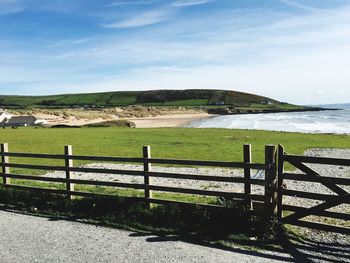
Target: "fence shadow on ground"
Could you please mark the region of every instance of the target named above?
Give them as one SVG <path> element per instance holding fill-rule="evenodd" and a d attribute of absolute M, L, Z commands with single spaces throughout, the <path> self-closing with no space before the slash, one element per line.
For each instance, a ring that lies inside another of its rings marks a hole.
<path fill-rule="evenodd" d="M 2 210 L 45 217 L 52 221 L 61 220 L 67 220 L 89 224 L 93 224 L 134 231 L 129 237 L 137 237 L 144 236 L 148 242 L 160 242 L 181 241 L 203 246 L 274 260 L 289 262 L 314 262 L 319 261 L 332 262 L 347 261 L 350 257 L 350 248 L 345 245 L 314 240 L 306 237 L 297 235 L 289 231 L 284 231 L 277 227 L 276 235 L 266 236 L 260 235 L 272 226 L 267 225 L 257 228 L 262 223 L 257 221 L 247 224 L 247 216 L 244 212 L 244 206 L 237 202 L 237 207 L 212 211 L 192 204 L 188 206 L 180 205 L 158 205 L 150 209 L 148 205 L 133 201 L 128 198 L 82 198 L 69 200 L 53 194 L 33 193 L 29 191 L 6 191 L 0 189 L 0 201 Z M 256 228 L 253 232 L 250 227 Z"/>
<path fill-rule="evenodd" d="M 350 262 L 350 248 L 348 244 L 343 244 L 332 241 L 326 241 L 309 237 L 301 236 L 289 231 L 280 232 L 279 237 L 280 243 L 284 250 L 288 252 L 297 262 Z"/>

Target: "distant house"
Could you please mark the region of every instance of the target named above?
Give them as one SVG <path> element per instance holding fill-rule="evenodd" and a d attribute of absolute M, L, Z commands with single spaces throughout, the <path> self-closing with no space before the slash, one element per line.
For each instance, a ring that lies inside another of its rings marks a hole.
<path fill-rule="evenodd" d="M 38 119 L 36 117 L 32 116 L 14 116 L 12 117 L 6 121 L 1 122 L 2 126 L 12 127 L 16 127 L 25 126 L 23 127 L 30 126 L 36 126 L 40 125 L 47 124 L 47 121 Z"/>
<path fill-rule="evenodd" d="M 267 105 L 271 105 L 274 104 L 270 101 L 266 101 L 268 100 L 261 102 L 261 104 Z"/>
<path fill-rule="evenodd" d="M 0 123 L 5 122 L 10 119 L 11 119 L 12 116 L 8 113 L 5 111 L 0 110 Z"/>

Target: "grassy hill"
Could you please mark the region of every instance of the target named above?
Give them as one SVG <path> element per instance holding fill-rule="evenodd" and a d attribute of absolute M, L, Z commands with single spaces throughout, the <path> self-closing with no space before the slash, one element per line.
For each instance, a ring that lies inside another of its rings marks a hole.
<path fill-rule="evenodd" d="M 153 90 L 151 91 L 133 91 L 129 92 L 125 91 L 97 93 L 77 94 L 69 94 L 45 96 L 0 96 L 0 106 L 27 107 L 62 107 L 85 106 L 107 107 L 118 106 L 138 105 L 171 106 L 200 106 L 225 105 L 246 106 L 250 104 L 273 103 L 279 102 L 269 98 L 252 94 L 234 91 L 220 90 Z"/>

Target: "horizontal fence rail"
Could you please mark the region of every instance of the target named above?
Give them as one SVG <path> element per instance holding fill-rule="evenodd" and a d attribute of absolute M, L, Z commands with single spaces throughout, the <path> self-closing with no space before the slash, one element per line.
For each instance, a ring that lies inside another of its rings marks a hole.
<path fill-rule="evenodd" d="M 35 190 L 61 194 L 65 194 L 70 198 L 75 195 L 80 196 L 95 196 L 101 193 L 96 193 L 77 191 L 73 187 L 77 185 L 112 187 L 120 189 L 132 189 L 139 190 L 144 192 L 144 199 L 149 203 L 160 203 L 162 199 L 153 198 L 153 192 L 184 194 L 213 197 L 222 197 L 232 199 L 246 201 L 249 209 L 253 207 L 251 202 L 266 202 L 266 195 L 252 194 L 250 185 L 269 187 L 264 179 L 251 178 L 250 171 L 254 169 L 268 171 L 274 169 L 275 165 L 272 163 L 255 163 L 251 162 L 250 152 L 250 145 L 244 145 L 244 162 L 188 160 L 151 158 L 149 145 L 143 148 L 143 158 L 73 155 L 71 146 L 65 146 L 65 154 L 49 154 L 29 153 L 9 152 L 7 144 L 3 144 L 3 149 L 0 153 L 2 171 L 1 175 L 4 179 L 4 186 L 10 188 Z M 152 170 L 151 164 L 183 166 L 208 167 L 219 167 L 228 169 L 239 168 L 243 170 L 242 177 L 234 176 L 210 175 L 204 175 L 170 172 L 158 172 Z M 159 178 L 179 180 L 187 180 L 236 184 L 242 184 L 242 191 L 222 191 L 219 189 L 212 190 L 202 189 L 195 189 L 192 187 L 179 187 L 159 185 L 154 185 L 151 178 Z M 126 163 L 135 163 L 140 164 L 140 170 L 107 169 L 103 168 L 77 167 L 73 166 L 73 161 L 84 161 Z M 124 175 L 144 178 L 143 183 L 125 182 L 79 179 L 75 178 L 75 173 L 89 174 L 95 174 Z M 60 160 L 65 161 L 65 165 L 49 165 L 26 163 L 10 162 L 10 158 L 45 159 Z M 45 175 L 29 175 L 10 172 L 10 169 L 52 171 L 65 173 L 66 177 L 53 177 Z M 49 188 L 44 185 L 37 187 L 33 187 L 24 183 L 29 181 L 65 184 L 65 189 L 61 189 Z M 10 179 L 21 180 L 22 184 L 15 184 L 11 183 Z M 274 155 L 274 146 L 266 146 L 266 148 L 271 148 L 270 152 Z M 164 203 L 173 202 L 178 202 L 178 200 L 169 200 L 165 199 Z"/>
<path fill-rule="evenodd" d="M 144 158 L 115 157 L 97 156 L 89 156 L 73 155 L 66 157 L 65 155 L 45 154 L 19 153 L 13 153 L 9 152 L 5 153 L 0 151 L 0 156 L 17 157 L 29 158 L 50 159 L 59 159 L 63 160 L 67 158 L 67 159 L 84 161 L 100 161 L 107 162 L 140 163 L 144 162 Z M 266 169 L 268 166 L 265 164 L 253 163 L 235 162 L 213 161 L 191 160 L 168 159 L 152 158 L 148 158 L 147 161 L 154 164 L 177 165 L 205 166 L 229 168 L 248 168 L 252 169 L 261 170 Z"/>
<path fill-rule="evenodd" d="M 289 155 L 285 155 L 284 158 L 284 160 L 289 162 L 291 161 L 295 161 L 305 163 L 321 164 L 326 165 L 348 166 L 350 166 L 350 159 L 333 158 L 321 157 L 305 156 Z"/>

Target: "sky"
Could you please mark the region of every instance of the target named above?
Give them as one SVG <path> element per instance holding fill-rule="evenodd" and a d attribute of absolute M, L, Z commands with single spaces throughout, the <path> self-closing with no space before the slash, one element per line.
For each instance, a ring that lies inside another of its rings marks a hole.
<path fill-rule="evenodd" d="M 0 95 L 38 95 L 129 90 L 172 89 L 218 89 L 235 90 L 263 95 L 282 101 L 298 104 L 346 103 L 350 101 L 350 0 L 49 0 L 0 0 Z"/>

